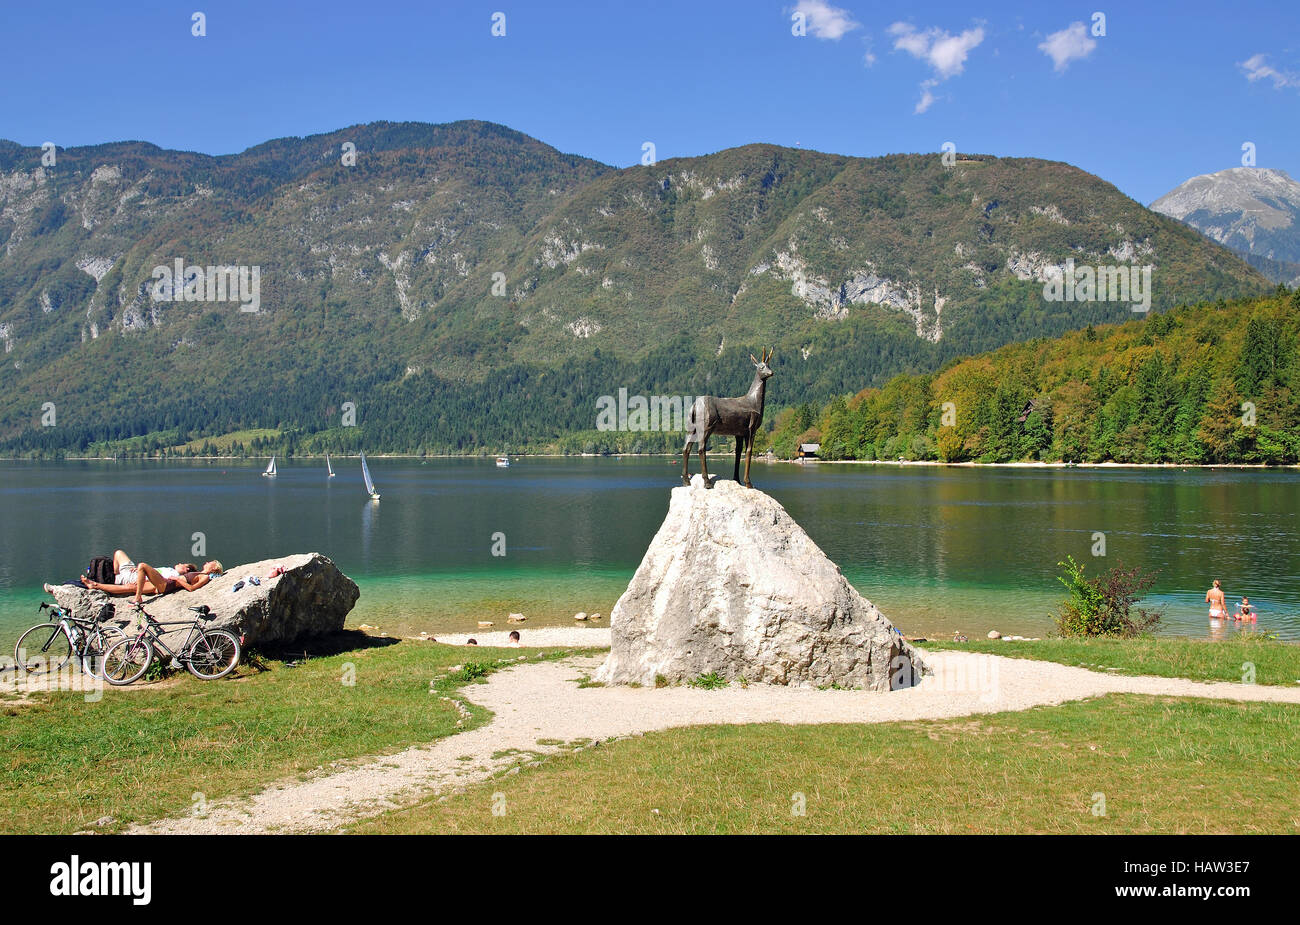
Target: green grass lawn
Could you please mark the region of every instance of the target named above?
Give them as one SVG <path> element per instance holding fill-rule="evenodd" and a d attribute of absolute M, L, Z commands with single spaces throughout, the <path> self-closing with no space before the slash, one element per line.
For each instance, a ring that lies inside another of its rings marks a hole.
<path fill-rule="evenodd" d="M 1185 678 L 1196 680 L 1242 682 L 1251 665 L 1254 670 L 1254 684 L 1300 686 L 1300 645 L 1259 638 L 1239 638 L 1217 641 L 1172 637 L 1144 637 L 1131 639 L 1094 638 L 1090 639 L 1050 638 L 1039 641 L 972 640 L 964 643 L 933 640 L 917 644 L 923 649 L 968 651 L 1056 662 L 1103 672 Z"/>
<path fill-rule="evenodd" d="M 942 721 L 830 726 L 711 726 L 672 730 L 586 748 L 468 789 L 440 804 L 435 798 L 348 828 L 355 833 L 1238 833 L 1300 833 L 1300 791 L 1295 782 L 1300 753 L 1300 706 L 1114 695 L 1105 698 L 1017 712 Z"/>
<path fill-rule="evenodd" d="M 330 762 L 391 752 L 470 728 L 488 718 L 488 710 L 469 704 L 472 716 L 459 728 L 454 704 L 440 699 L 470 681 L 464 671 L 449 675 L 449 666 L 516 661 L 520 650 L 483 648 L 476 650 L 427 643 L 399 642 L 309 659 L 297 667 L 267 660 L 263 671 L 242 667 L 237 677 L 204 683 L 183 672 L 163 682 L 123 689 L 106 688 L 100 701 L 87 704 L 82 693 L 35 694 L 30 705 L 0 698 L 0 732 L 5 785 L 0 797 L 0 833 L 66 833 L 84 829 L 103 816 L 116 820 L 94 831 L 117 831 L 132 823 L 190 812 L 197 792 L 209 801 L 255 791 L 278 778 L 306 772 Z M 345 674 L 355 671 L 355 684 L 344 684 Z"/>
<path fill-rule="evenodd" d="M 1300 791 L 1294 784 L 1300 753 L 1300 706 L 1113 696 L 1061 706 L 950 721 L 879 725 L 696 727 L 603 744 L 473 788 L 442 803 L 433 800 L 359 824 L 353 832 L 1300 832 Z M 471 728 L 488 719 L 487 710 L 470 704 L 471 717 L 460 726 L 450 697 L 498 660 L 514 662 L 521 650 L 459 648 L 407 641 L 389 644 L 349 633 L 359 648 L 307 660 L 295 668 L 274 659 L 227 680 L 204 683 L 182 673 L 158 684 L 105 690 L 102 701 L 87 704 L 80 693 L 34 694 L 31 704 L 0 698 L 5 786 L 0 795 L 0 832 L 8 834 L 108 831 L 190 811 L 197 793 L 210 801 L 257 791 L 268 783 L 339 761 L 389 753 Z M 1243 662 L 1254 663 L 1257 683 L 1287 685 L 1300 678 L 1300 646 L 1254 639 L 1213 643 L 1182 639 L 1052 640 L 1037 642 L 924 643 L 931 648 L 957 648 L 1154 675 L 1240 682 Z M 1095 793 L 1105 794 L 1107 815 L 1092 815 Z M 504 794 L 505 816 L 493 816 L 493 796 Z M 790 812 L 802 793 L 807 814 Z"/>

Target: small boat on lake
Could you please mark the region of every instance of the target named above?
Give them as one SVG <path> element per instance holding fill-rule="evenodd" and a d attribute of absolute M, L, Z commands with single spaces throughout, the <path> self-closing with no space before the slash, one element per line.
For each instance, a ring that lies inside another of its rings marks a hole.
<path fill-rule="evenodd" d="M 274 454 L 266 470 L 260 474 L 264 477 L 274 478 L 277 474 L 276 461 Z"/>
<path fill-rule="evenodd" d="M 328 452 L 326 456 L 327 466 L 328 478 L 332 478 L 336 477 L 336 474 L 332 468 L 332 464 L 331 464 Z"/>
<path fill-rule="evenodd" d="M 377 491 L 371 476 L 364 453 L 360 453 L 362 471 L 365 484 L 365 489 L 371 500 L 376 501 L 380 500 L 380 495 Z"/>
<path fill-rule="evenodd" d="M 505 455 L 496 457 L 496 467 L 506 468 L 510 466 L 510 460 L 508 456 Z"/>

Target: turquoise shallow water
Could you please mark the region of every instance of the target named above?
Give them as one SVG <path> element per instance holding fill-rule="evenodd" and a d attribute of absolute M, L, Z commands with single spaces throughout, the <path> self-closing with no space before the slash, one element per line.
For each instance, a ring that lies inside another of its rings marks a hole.
<path fill-rule="evenodd" d="M 663 518 L 679 464 L 660 459 L 524 459 L 503 470 L 488 460 L 370 460 L 383 501 L 365 500 L 357 460 L 334 460 L 339 477 L 328 481 L 321 461 L 280 462 L 278 479 L 259 478 L 264 461 L 0 463 L 0 642 L 34 621 L 42 581 L 73 578 L 91 557 L 122 546 L 139 559 L 160 563 L 206 558 L 192 552 L 195 533 L 203 533 L 207 553 L 230 564 L 312 549 L 330 555 L 363 589 L 352 619 L 396 632 L 472 630 L 480 619 L 502 622 L 510 611 L 527 613 L 530 625 L 571 624 L 574 611 L 609 613 Z M 1062 597 L 1055 564 L 1068 553 L 1096 568 L 1123 561 L 1161 570 L 1154 601 L 1166 607 L 1166 632 L 1209 636 L 1203 590 L 1218 576 L 1233 603 L 1247 593 L 1261 612 L 1259 628 L 1300 640 L 1300 549 L 1296 542 L 1300 474 L 1294 471 L 980 468 L 755 464 L 754 482 L 779 500 L 858 587 L 908 634 L 1005 632 L 1039 636 L 1051 629 L 1047 615 Z M 1106 534 L 1106 558 L 1089 554 L 1097 531 Z M 505 535 L 506 556 L 491 555 L 497 533 Z"/>

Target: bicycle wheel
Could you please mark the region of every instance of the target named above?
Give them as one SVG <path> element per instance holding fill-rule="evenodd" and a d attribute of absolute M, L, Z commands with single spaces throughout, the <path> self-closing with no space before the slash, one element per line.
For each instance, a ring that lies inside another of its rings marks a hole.
<path fill-rule="evenodd" d="M 87 640 L 85 649 L 81 656 L 82 669 L 85 673 L 98 678 L 103 678 L 103 659 L 108 649 L 116 642 L 126 637 L 124 633 L 119 627 L 111 625 L 97 627 L 92 631 Z"/>
<path fill-rule="evenodd" d="M 233 634 L 224 630 L 207 630 L 192 646 L 185 660 L 188 670 L 198 679 L 209 680 L 221 678 L 233 671 L 240 659 L 240 648 L 238 640 Z"/>
<path fill-rule="evenodd" d="M 110 645 L 104 654 L 102 676 L 110 685 L 123 686 L 136 681 L 146 673 L 155 655 L 154 649 L 149 640 L 132 637 L 122 639 Z"/>
<path fill-rule="evenodd" d="M 30 674 L 55 673 L 67 665 L 73 655 L 71 642 L 59 624 L 47 623 L 31 627 L 19 639 L 15 647 L 15 665 Z"/>

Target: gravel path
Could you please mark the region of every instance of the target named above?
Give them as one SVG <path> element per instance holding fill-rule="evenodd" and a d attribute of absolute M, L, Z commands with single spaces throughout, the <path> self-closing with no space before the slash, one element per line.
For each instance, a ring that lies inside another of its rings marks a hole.
<path fill-rule="evenodd" d="M 469 699 L 492 710 L 496 716 L 483 727 L 353 766 L 321 770 L 312 779 L 282 781 L 250 798 L 211 803 L 205 816 L 162 820 L 130 830 L 134 833 L 242 833 L 334 831 L 354 819 L 368 817 L 437 792 L 452 792 L 521 763 L 520 751 L 541 758 L 564 748 L 555 741 L 600 740 L 687 725 L 774 722 L 796 724 L 891 722 L 1019 710 L 1118 692 L 1240 700 L 1300 703 L 1300 689 L 1102 674 L 1055 663 L 960 652 L 932 652 L 925 659 L 936 672 L 912 689 L 887 693 L 794 689 L 767 686 L 735 687 L 711 691 L 679 687 L 660 689 L 578 687 L 576 681 L 600 664 L 600 658 L 572 658 L 565 661 L 527 664 L 493 673 L 486 684 L 465 689 Z"/>

